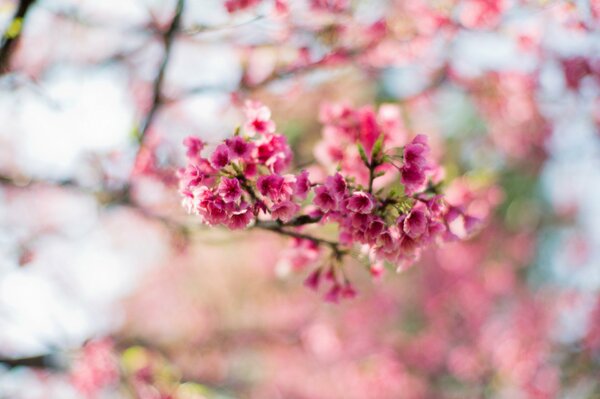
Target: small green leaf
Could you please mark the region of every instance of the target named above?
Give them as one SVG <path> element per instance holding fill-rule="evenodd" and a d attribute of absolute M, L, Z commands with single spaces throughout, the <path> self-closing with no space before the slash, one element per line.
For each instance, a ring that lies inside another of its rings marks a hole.
<path fill-rule="evenodd" d="M 378 161 L 382 151 L 384 138 L 384 134 L 382 132 L 374 144 L 371 154 L 371 159 L 376 162 Z"/>
<path fill-rule="evenodd" d="M 140 143 L 141 141 L 141 133 L 137 125 L 133 125 L 131 130 L 130 131 L 130 136 L 136 143 Z"/>
<path fill-rule="evenodd" d="M 364 148 L 362 144 L 361 143 L 357 143 L 357 147 L 359 152 L 360 157 L 367 167 L 370 167 L 370 163 L 368 159 Z"/>
<path fill-rule="evenodd" d="M 17 37 L 21 32 L 22 28 L 22 18 L 15 18 L 10 24 L 5 32 L 5 37 L 9 39 L 13 39 Z"/>

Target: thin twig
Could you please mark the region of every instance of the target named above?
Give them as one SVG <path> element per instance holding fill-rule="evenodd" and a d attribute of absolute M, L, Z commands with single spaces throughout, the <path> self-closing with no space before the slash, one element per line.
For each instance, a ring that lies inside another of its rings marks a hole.
<path fill-rule="evenodd" d="M 9 71 L 10 65 L 10 61 L 13 51 L 19 40 L 23 31 L 25 18 L 32 5 L 35 3 L 35 0 L 21 0 L 18 5 L 17 10 L 8 26 L 7 30 L 2 35 L 0 47 L 0 75 L 1 75 Z"/>
<path fill-rule="evenodd" d="M 138 140 L 140 144 L 140 147 L 143 147 L 145 137 L 161 105 L 162 90 L 167 67 L 170 60 L 172 46 L 176 34 L 180 26 L 181 18 L 183 12 L 185 0 L 178 0 L 176 7 L 174 16 L 169 26 L 163 34 L 162 38 L 164 49 L 164 54 L 155 79 L 152 90 L 153 96 L 152 103 L 149 111 L 139 128 L 139 133 Z"/>
<path fill-rule="evenodd" d="M 285 224 L 277 222 L 271 222 L 257 221 L 253 227 L 254 228 L 270 231 L 280 235 L 311 241 L 319 245 L 325 245 L 331 248 L 336 258 L 340 259 L 347 253 L 340 248 L 340 243 L 296 231 L 286 229 L 287 226 L 297 226 L 309 223 L 297 224 L 293 222 L 289 224 Z M 316 220 L 310 223 L 314 223 L 319 220 L 315 219 Z"/>

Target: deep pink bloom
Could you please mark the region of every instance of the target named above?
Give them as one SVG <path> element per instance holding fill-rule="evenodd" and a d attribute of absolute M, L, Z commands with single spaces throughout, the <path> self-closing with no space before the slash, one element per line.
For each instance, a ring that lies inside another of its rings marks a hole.
<path fill-rule="evenodd" d="M 324 299 L 329 302 L 336 303 L 338 303 L 342 292 L 342 288 L 340 284 L 336 282 L 337 283 L 334 283 L 330 289 L 325 295 Z"/>
<path fill-rule="evenodd" d="M 276 204 L 271 207 L 271 214 L 274 219 L 278 219 L 285 223 L 289 221 L 299 212 L 300 206 L 290 201 L 284 201 Z"/>
<path fill-rule="evenodd" d="M 356 213 L 352 215 L 351 216 L 351 226 L 356 229 L 362 229 L 366 228 L 369 222 L 369 215 L 361 213 Z"/>
<path fill-rule="evenodd" d="M 206 176 L 201 170 L 199 166 L 194 163 L 190 163 L 180 174 L 180 178 L 182 183 L 184 187 L 189 188 L 197 186 L 202 183 Z"/>
<path fill-rule="evenodd" d="M 380 134 L 380 129 L 377 122 L 376 117 L 374 110 L 370 107 L 364 107 L 359 111 L 360 125 L 360 141 L 364 147 L 367 153 L 370 154 L 374 145 Z"/>
<path fill-rule="evenodd" d="M 365 232 L 367 240 L 370 241 L 376 241 L 380 234 L 384 231 L 386 227 L 385 223 L 382 220 L 378 219 L 374 219 L 369 225 Z"/>
<path fill-rule="evenodd" d="M 274 133 L 275 129 L 275 124 L 271 119 L 271 110 L 259 102 L 250 100 L 245 102 L 245 112 L 247 121 L 245 125 L 246 134 L 253 137 L 255 133 L 261 134 Z"/>
<path fill-rule="evenodd" d="M 411 142 L 405 146 L 404 153 L 404 163 L 422 168 L 426 166 L 427 162 L 426 157 L 429 152 L 429 148 L 427 142 L 427 137 L 423 135 L 417 135 Z"/>
<path fill-rule="evenodd" d="M 215 225 L 221 223 L 227 219 L 226 204 L 221 199 L 216 197 L 212 197 L 205 200 L 201 207 L 204 211 L 202 215 L 209 224 Z"/>
<path fill-rule="evenodd" d="M 312 289 L 316 291 L 320 285 L 322 269 L 320 268 L 319 268 L 315 270 L 305 279 L 304 284 L 307 287 Z"/>
<path fill-rule="evenodd" d="M 330 191 L 327 187 L 323 186 L 318 186 L 315 190 L 315 197 L 313 202 L 324 212 L 332 211 L 337 208 L 337 201 L 334 195 L 332 195 Z"/>
<path fill-rule="evenodd" d="M 249 207 L 244 206 L 231 214 L 227 223 L 227 226 L 232 229 L 242 229 L 248 226 L 253 220 L 254 216 Z"/>
<path fill-rule="evenodd" d="M 384 251 L 384 252 L 391 253 L 397 250 L 398 236 L 397 232 L 392 226 L 381 233 L 377 240 L 378 247 Z"/>
<path fill-rule="evenodd" d="M 403 231 L 409 236 L 414 239 L 422 235 L 427 231 L 428 219 L 426 214 L 423 210 L 417 209 L 413 209 L 404 220 L 402 226 Z"/>
<path fill-rule="evenodd" d="M 339 172 L 334 175 L 330 176 L 326 179 L 325 185 L 333 196 L 338 200 L 342 199 L 345 195 L 347 191 L 347 184 L 344 178 Z"/>
<path fill-rule="evenodd" d="M 315 264 L 319 259 L 321 252 L 321 247 L 314 241 L 306 239 L 292 238 L 290 247 L 284 252 L 283 256 L 292 267 L 293 270 L 298 271 Z"/>
<path fill-rule="evenodd" d="M 261 2 L 261 0 L 226 0 L 224 4 L 226 8 L 229 13 L 232 13 L 239 10 L 243 10 L 247 8 L 251 7 Z"/>
<path fill-rule="evenodd" d="M 225 202 L 236 202 L 241 198 L 242 194 L 242 190 L 240 184 L 238 180 L 233 178 L 226 178 L 222 178 L 218 188 L 219 193 Z"/>
<path fill-rule="evenodd" d="M 213 153 L 211 157 L 211 163 L 213 167 L 217 169 L 221 169 L 228 165 L 230 160 L 228 146 L 225 144 L 220 144 Z"/>
<path fill-rule="evenodd" d="M 372 197 L 367 193 L 358 191 L 353 193 L 350 198 L 348 198 L 346 205 L 347 209 L 353 212 L 361 213 L 365 214 L 369 213 L 373 210 L 374 204 Z"/>
<path fill-rule="evenodd" d="M 377 278 L 383 275 L 383 274 L 385 270 L 384 263 L 382 260 L 371 263 L 369 270 L 372 276 L 376 278 Z"/>
<path fill-rule="evenodd" d="M 356 291 L 350 282 L 346 282 L 343 287 L 341 291 L 341 296 L 346 299 L 351 299 L 357 296 L 357 292 Z"/>
<path fill-rule="evenodd" d="M 406 164 L 401 169 L 401 181 L 405 187 L 405 192 L 407 195 L 411 195 L 416 192 L 423 188 L 426 182 L 426 176 L 423 170 L 418 166 L 414 164 Z"/>
<path fill-rule="evenodd" d="M 284 136 L 277 134 L 265 134 L 264 137 L 256 142 L 256 155 L 259 162 L 269 167 L 274 173 L 280 173 L 288 167 L 292 159 L 292 152 L 288 145 L 287 140 Z"/>
<path fill-rule="evenodd" d="M 186 155 L 189 159 L 191 159 L 199 157 L 202 150 L 205 146 L 205 144 L 200 138 L 193 136 L 189 136 L 184 139 L 183 144 L 187 148 Z"/>
<path fill-rule="evenodd" d="M 247 141 L 243 138 L 239 136 L 236 136 L 232 138 L 225 141 L 226 144 L 229 149 L 230 153 L 230 157 L 233 159 L 240 159 L 245 160 L 249 158 L 252 152 L 253 147 L 252 143 Z"/>
<path fill-rule="evenodd" d="M 265 175 L 258 178 L 257 183 L 257 188 L 261 194 L 273 202 L 276 203 L 289 200 L 290 196 L 293 194 L 295 182 L 290 181 L 291 179 L 286 180 L 283 176 L 275 174 Z"/>
<path fill-rule="evenodd" d="M 310 189 L 309 172 L 303 169 L 296 177 L 296 182 L 294 190 L 294 195 L 301 199 L 305 199 Z"/>
<path fill-rule="evenodd" d="M 441 216 L 447 210 L 447 206 L 443 196 L 439 195 L 436 195 L 427 201 L 427 206 L 432 215 L 435 217 Z"/>

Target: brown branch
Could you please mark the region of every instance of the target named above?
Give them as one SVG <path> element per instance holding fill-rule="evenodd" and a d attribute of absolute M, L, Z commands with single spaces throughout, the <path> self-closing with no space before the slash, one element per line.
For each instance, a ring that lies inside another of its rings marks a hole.
<path fill-rule="evenodd" d="M 347 62 L 351 62 L 355 57 L 363 52 L 363 49 L 339 49 L 318 60 L 301 65 L 283 67 L 274 71 L 268 76 L 259 82 L 253 83 L 243 80 L 241 81 L 237 90 L 248 93 L 268 86 L 272 83 L 295 77 L 298 77 L 309 73 L 321 67 L 339 67 L 340 64 L 336 63 L 329 64 L 333 55 L 342 55 L 347 57 Z M 227 87 L 202 86 L 194 87 L 184 91 L 174 98 L 169 99 L 170 103 L 183 98 L 211 91 L 228 91 Z"/>
<path fill-rule="evenodd" d="M 18 5 L 17 10 L 2 37 L 0 47 L 0 75 L 1 75 L 9 71 L 11 56 L 21 36 L 23 30 L 25 18 L 30 8 L 35 2 L 35 0 L 21 0 Z M 17 32 L 10 32 L 14 29 Z"/>
<path fill-rule="evenodd" d="M 257 221 L 253 227 L 254 228 L 270 231 L 277 234 L 300 239 L 308 240 L 320 245 L 324 245 L 330 247 L 337 259 L 340 259 L 348 252 L 340 248 L 340 243 L 338 242 L 325 239 L 296 231 L 286 229 L 286 227 L 295 227 L 318 222 L 321 218 L 312 218 L 308 216 L 301 216 L 285 224 L 277 221 Z"/>
<path fill-rule="evenodd" d="M 44 369 L 57 370 L 62 370 L 63 368 L 59 363 L 54 355 L 50 354 L 46 354 L 42 355 L 28 357 L 18 358 L 0 357 L 0 365 L 10 368 L 22 367 L 26 367 Z"/>
<path fill-rule="evenodd" d="M 152 103 L 149 111 L 139 128 L 139 133 L 138 140 L 141 148 L 143 147 L 145 137 L 162 103 L 162 89 L 167 67 L 170 60 L 172 46 L 177 32 L 180 26 L 181 18 L 185 4 L 185 0 L 178 0 L 177 3 L 174 16 L 168 27 L 163 33 L 162 38 L 164 49 L 164 54 L 158 70 L 156 78 L 154 82 L 152 91 L 153 95 Z"/>

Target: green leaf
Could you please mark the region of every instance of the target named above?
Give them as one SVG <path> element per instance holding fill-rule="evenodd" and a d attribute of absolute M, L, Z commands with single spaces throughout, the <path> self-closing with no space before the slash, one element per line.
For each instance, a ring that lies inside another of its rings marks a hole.
<path fill-rule="evenodd" d="M 364 148 L 362 144 L 361 143 L 357 143 L 357 147 L 359 152 L 360 157 L 367 167 L 370 167 L 370 163 L 368 159 Z"/>
<path fill-rule="evenodd" d="M 5 32 L 5 37 L 9 39 L 13 39 L 17 37 L 21 33 L 23 22 L 22 18 L 15 18 L 10 24 Z"/>
<path fill-rule="evenodd" d="M 374 144 L 371 154 L 371 158 L 374 162 L 378 162 L 383 148 L 384 135 L 382 132 Z"/>

